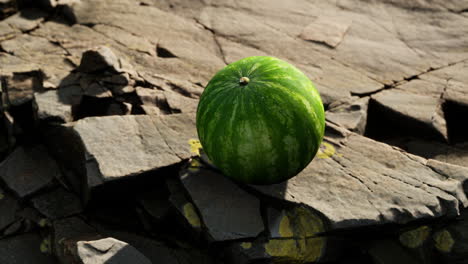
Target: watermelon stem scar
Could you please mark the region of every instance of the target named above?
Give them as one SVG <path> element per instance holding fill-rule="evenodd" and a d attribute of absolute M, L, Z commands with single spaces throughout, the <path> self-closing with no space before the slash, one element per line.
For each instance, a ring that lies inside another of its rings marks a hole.
<path fill-rule="evenodd" d="M 239 81 L 240 84 L 243 85 L 247 85 L 250 81 L 251 80 L 247 77 L 241 77 Z"/>

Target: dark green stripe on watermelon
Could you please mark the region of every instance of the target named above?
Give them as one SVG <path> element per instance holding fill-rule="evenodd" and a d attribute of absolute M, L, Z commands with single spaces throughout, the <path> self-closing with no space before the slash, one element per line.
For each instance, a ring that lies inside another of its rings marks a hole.
<path fill-rule="evenodd" d="M 277 183 L 288 179 L 296 175 L 308 165 L 315 155 L 323 138 L 324 128 L 324 109 L 319 95 L 312 83 L 303 73 L 293 66 L 276 58 L 260 56 L 244 58 L 227 66 L 216 74 L 208 84 L 200 99 L 197 112 L 197 129 L 200 140 L 205 152 L 211 160 L 225 175 L 242 182 L 256 184 L 268 184 Z"/>

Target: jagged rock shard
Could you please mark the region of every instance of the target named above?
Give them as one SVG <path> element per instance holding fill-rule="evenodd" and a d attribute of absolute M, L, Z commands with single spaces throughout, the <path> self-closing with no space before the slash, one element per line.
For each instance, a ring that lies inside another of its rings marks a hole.
<path fill-rule="evenodd" d="M 30 147 L 17 147 L 0 165 L 0 177 L 18 196 L 23 197 L 34 193 L 46 186 L 56 177 L 60 176 L 60 171 L 58 166 L 55 161 L 48 154 L 46 149 L 40 145 Z"/>
<path fill-rule="evenodd" d="M 209 237 L 215 241 L 222 241 L 236 239 L 255 238 L 264 228 L 260 212 L 260 203 L 257 198 L 249 194 L 240 188 L 230 180 L 224 176 L 207 169 L 201 168 L 189 168 L 180 172 L 180 178 L 183 185 L 188 192 L 201 215 L 202 220 L 206 227 Z"/>
<path fill-rule="evenodd" d="M 173 165 L 191 156 L 190 147 L 188 143 L 189 139 L 196 138 L 195 119 L 194 114 L 175 114 L 167 116 L 150 116 L 142 115 L 120 116 L 92 117 L 79 120 L 73 127 L 75 133 L 83 143 L 87 151 L 87 175 L 89 187 L 93 187 L 108 181 L 145 172 L 167 166 Z"/>
<path fill-rule="evenodd" d="M 61 263 L 74 263 L 71 261 L 75 256 L 69 253 L 76 249 L 76 242 L 84 239 L 91 240 L 102 238 L 93 227 L 84 222 L 81 218 L 77 217 L 70 217 L 56 220 L 52 223 L 53 237 L 53 253 L 57 256 Z"/>
<path fill-rule="evenodd" d="M 467 200 L 461 185 L 468 179 L 468 172 L 457 175 L 448 172 L 444 174 L 439 173 L 426 165 L 427 160 L 405 153 L 400 150 L 350 132 L 328 123 L 325 140 L 335 150 L 327 155 L 320 154 L 297 176 L 286 182 L 268 186 L 251 186 L 266 195 L 292 202 L 305 204 L 317 210 L 325 216 L 331 229 L 351 228 L 388 223 L 397 223 L 401 224 L 424 218 L 435 218 L 443 215 L 453 217 L 458 214 L 460 205 L 466 206 Z"/>
<path fill-rule="evenodd" d="M 94 49 L 84 52 L 82 56 L 80 64 L 77 70 L 81 72 L 90 73 L 103 70 L 110 69 L 116 71 L 119 67 L 119 62 L 117 57 L 109 47 L 103 46 L 99 46 Z"/>
<path fill-rule="evenodd" d="M 132 246 L 126 243 L 113 238 L 105 238 L 100 240 L 90 241 L 81 241 L 77 242 L 77 251 L 80 261 L 84 264 L 120 264 L 124 263 L 147 264 L 151 264 L 152 262 L 136 249 Z"/>
<path fill-rule="evenodd" d="M 22 235 L 8 238 L 0 240 L 0 263 L 17 264 L 33 263 L 36 264 L 53 264 L 58 263 L 54 257 L 41 252 L 40 247 L 42 240 L 38 234 L 30 233 Z"/>

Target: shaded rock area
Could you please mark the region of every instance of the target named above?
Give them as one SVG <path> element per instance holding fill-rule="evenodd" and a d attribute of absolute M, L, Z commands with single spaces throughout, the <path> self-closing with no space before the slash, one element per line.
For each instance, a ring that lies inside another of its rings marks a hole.
<path fill-rule="evenodd" d="M 31 263 L 162 263 L 177 264 L 246 263 L 349 263 L 372 264 L 414 263 L 418 264 L 465 263 L 468 258 L 468 184 L 468 5 L 463 1 L 364 1 L 352 0 L 330 1 L 256 1 L 82 0 L 0 0 L 0 263 L 16 264 Z M 197 137 L 195 123 L 198 100 L 209 80 L 222 67 L 241 58 L 255 55 L 274 56 L 294 64 L 313 80 L 323 99 L 327 122 L 325 138 L 315 159 L 297 176 L 283 183 L 265 186 L 239 184 L 223 176 L 204 155 Z"/>

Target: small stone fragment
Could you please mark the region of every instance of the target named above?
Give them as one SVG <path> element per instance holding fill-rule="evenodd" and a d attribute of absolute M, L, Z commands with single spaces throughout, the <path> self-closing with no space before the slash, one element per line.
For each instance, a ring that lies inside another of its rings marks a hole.
<path fill-rule="evenodd" d="M 83 264 L 117 264 L 124 263 L 147 264 L 151 264 L 152 262 L 136 249 L 132 246 L 126 243 L 113 238 L 105 238 L 100 240 L 90 241 L 81 241 L 77 242 L 77 256 Z"/>
<path fill-rule="evenodd" d="M 53 232 L 53 243 L 52 247 L 56 256 L 57 256 L 61 263 L 73 263 L 73 258 L 77 255 L 70 252 L 76 252 L 76 242 L 84 240 L 93 240 L 97 239 L 102 238 L 95 229 L 86 223 L 79 217 L 70 217 L 62 219 L 56 220 L 52 223 Z"/>
<path fill-rule="evenodd" d="M 104 70 L 109 69 L 116 71 L 119 66 L 119 62 L 117 57 L 109 47 L 104 46 L 100 46 L 93 49 L 87 51 L 83 53 L 81 61 L 79 67 L 76 69 L 81 72 L 90 73 Z"/>
<path fill-rule="evenodd" d="M 107 237 L 111 237 L 126 243 L 130 245 L 140 252 L 154 264 L 156 263 L 173 264 L 180 264 L 176 255 L 173 249 L 162 242 L 151 238 L 127 232 L 99 228 L 99 232 L 103 235 Z"/>

